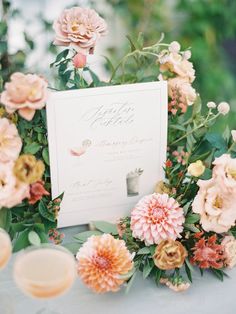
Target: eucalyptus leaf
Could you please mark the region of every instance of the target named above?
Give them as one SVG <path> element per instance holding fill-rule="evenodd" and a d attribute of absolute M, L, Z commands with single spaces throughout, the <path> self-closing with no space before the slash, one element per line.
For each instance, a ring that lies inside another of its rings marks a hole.
<path fill-rule="evenodd" d="M 118 235 L 118 233 L 117 226 L 114 224 L 104 221 L 93 221 L 92 223 L 95 227 L 95 228 L 104 233 L 108 233 L 114 235 Z"/>
<path fill-rule="evenodd" d="M 28 237 L 29 242 L 33 245 L 38 246 L 40 245 L 41 241 L 40 236 L 39 238 L 38 234 L 34 231 L 33 230 L 29 232 Z"/>
<path fill-rule="evenodd" d="M 94 230 L 95 231 L 86 231 L 79 233 L 74 236 L 74 240 L 75 239 L 80 242 L 82 242 L 82 243 L 87 241 L 88 238 L 94 235 L 102 235 L 102 232 Z"/>

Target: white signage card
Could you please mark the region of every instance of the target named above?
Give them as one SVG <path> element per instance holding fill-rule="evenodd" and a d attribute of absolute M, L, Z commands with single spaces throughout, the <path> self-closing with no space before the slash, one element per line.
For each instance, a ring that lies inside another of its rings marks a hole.
<path fill-rule="evenodd" d="M 59 217 L 59 227 L 88 223 L 95 220 L 106 220 L 114 221 L 125 215 L 129 215 L 132 208 L 142 196 L 153 192 L 155 184 L 164 177 L 163 168 L 166 154 L 167 136 L 167 82 L 153 82 L 126 85 L 103 87 L 79 90 L 56 92 L 52 93 L 47 104 L 47 111 L 48 133 L 52 191 L 52 196 L 56 197 L 64 191 L 64 196 Z"/>

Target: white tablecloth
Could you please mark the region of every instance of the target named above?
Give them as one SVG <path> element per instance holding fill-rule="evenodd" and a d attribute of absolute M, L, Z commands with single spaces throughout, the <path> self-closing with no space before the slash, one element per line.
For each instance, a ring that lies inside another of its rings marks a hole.
<path fill-rule="evenodd" d="M 114 294 L 96 295 L 86 288 L 78 279 L 71 290 L 68 294 L 49 302 L 50 308 L 62 314 L 147 314 L 183 314 L 187 313 L 192 314 L 234 314 L 236 310 L 236 268 L 229 272 L 230 277 L 225 279 L 223 283 L 210 274 L 206 273 L 202 279 L 197 269 L 193 277 L 194 282 L 188 291 L 181 293 L 176 293 L 163 286 L 157 287 L 151 279 L 143 280 L 141 275 L 136 277 L 134 284 L 129 293 L 125 294 L 124 290 Z M 8 312 L 5 313 L 0 310 L 0 314 L 33 314 L 44 307 L 44 301 L 33 300 L 23 295 L 14 284 L 12 277 L 12 266 L 15 257 L 13 256 L 12 260 L 4 271 L 0 273 L 0 304 L 7 304 Z"/>

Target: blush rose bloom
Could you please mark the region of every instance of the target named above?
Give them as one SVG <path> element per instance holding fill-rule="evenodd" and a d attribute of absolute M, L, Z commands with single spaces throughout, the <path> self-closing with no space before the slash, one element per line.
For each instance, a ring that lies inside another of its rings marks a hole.
<path fill-rule="evenodd" d="M 193 202 L 192 207 L 193 212 L 200 214 L 200 222 L 204 230 L 208 232 L 212 231 L 218 233 L 227 232 L 231 227 L 235 225 L 236 215 L 235 202 L 236 204 L 236 195 L 229 193 L 224 193 L 220 184 L 219 186 L 213 178 L 209 180 L 199 180 L 198 185 L 200 188 Z"/>
<path fill-rule="evenodd" d="M 17 130 L 16 126 L 7 119 L 6 118 L 2 118 L 1 120 L 0 118 L 0 162 L 4 162 L 13 161 L 17 159 L 21 150 L 22 144 L 22 142 Z"/>
<path fill-rule="evenodd" d="M 218 158 L 215 159 L 213 163 L 214 166 L 213 171 L 213 177 L 215 180 L 219 185 L 224 193 L 230 193 L 235 194 L 236 192 L 236 159 L 232 158 L 229 154 L 224 154 Z"/>
<path fill-rule="evenodd" d="M 53 28 L 56 34 L 54 42 L 55 45 L 64 46 L 69 46 L 73 48 L 78 52 L 83 54 L 92 53 L 97 42 L 100 37 L 105 35 L 107 31 L 107 25 L 103 18 L 102 18 L 93 10 L 86 8 L 76 7 L 72 7 L 72 8 L 64 10 L 61 14 L 58 19 L 53 22 Z"/>
<path fill-rule="evenodd" d="M 0 163 L 0 210 L 2 208 L 1 207 L 5 207 L 10 208 L 17 205 L 21 203 L 24 199 L 29 197 L 29 187 L 28 185 L 18 181 L 14 175 L 13 172 L 13 168 L 14 164 L 13 162 L 9 162 L 7 163 Z"/>
<path fill-rule="evenodd" d="M 39 76 L 35 74 L 25 74 L 17 72 L 11 75 L 11 81 L 5 84 L 5 89 L 2 93 L 1 97 L 1 101 L 6 108 L 6 111 L 11 114 L 18 110 L 19 114 L 25 119 L 31 121 L 37 109 L 42 109 L 45 105 L 48 96 L 47 83 L 44 79 Z"/>
<path fill-rule="evenodd" d="M 233 268 L 236 264 L 236 239 L 232 236 L 226 236 L 221 243 L 224 249 L 224 254 L 226 258 L 225 261 L 225 265 L 230 268 Z"/>
<path fill-rule="evenodd" d="M 197 97 L 197 94 L 195 90 L 191 85 L 189 82 L 182 78 L 177 77 L 168 80 L 168 94 L 171 99 L 177 98 L 176 97 L 176 93 L 178 96 L 178 102 L 182 104 L 183 104 L 184 108 L 181 109 L 185 109 L 188 107 L 186 106 L 191 106 L 195 101 Z"/>
<path fill-rule="evenodd" d="M 180 77 L 191 83 L 195 80 L 195 71 L 193 67 L 193 64 L 185 58 L 180 55 L 179 53 L 175 52 L 171 52 L 167 54 L 165 52 L 164 55 L 160 55 L 159 59 L 160 65 L 160 71 L 162 72 L 169 71 L 176 74 Z"/>

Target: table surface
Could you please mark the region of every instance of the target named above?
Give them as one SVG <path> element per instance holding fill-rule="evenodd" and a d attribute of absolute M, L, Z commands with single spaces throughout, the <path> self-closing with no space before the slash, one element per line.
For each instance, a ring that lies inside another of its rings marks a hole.
<path fill-rule="evenodd" d="M 235 313 L 236 305 L 236 268 L 229 272 L 229 278 L 225 278 L 223 284 L 208 272 L 201 278 L 197 269 L 193 276 L 194 281 L 189 290 L 181 293 L 174 293 L 165 286 L 157 287 L 154 282 L 150 279 L 143 280 L 141 275 L 136 277 L 133 285 L 129 293 L 125 294 L 124 289 L 116 293 L 112 293 L 101 295 L 97 295 L 93 293 L 82 284 L 78 278 L 69 293 L 63 296 L 49 302 L 49 307 L 60 314 L 101 314 L 105 313 L 120 314 L 147 314 L 181 314 L 189 312 L 192 314 L 231 314 Z M 22 293 L 15 285 L 12 276 L 12 269 L 15 257 L 14 255 L 5 270 L 0 273 L 0 314 L 29 314 L 40 313 L 40 309 L 44 308 L 45 302 L 32 299 L 25 296 Z M 66 239 L 69 240 L 71 235 L 77 232 L 79 228 L 71 228 L 66 230 Z M 1 307 L 7 307 L 6 311 L 2 310 Z"/>

